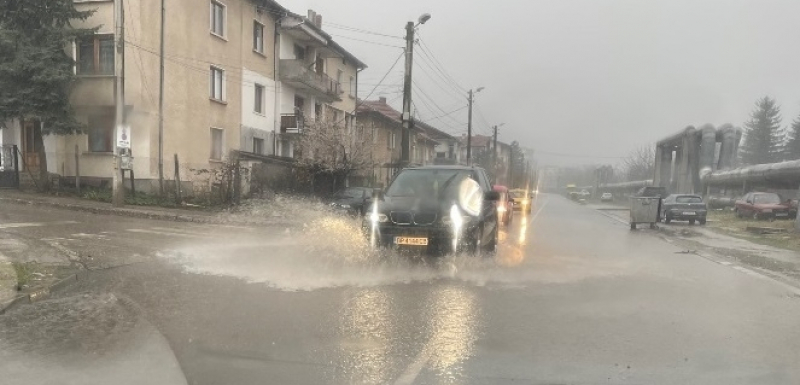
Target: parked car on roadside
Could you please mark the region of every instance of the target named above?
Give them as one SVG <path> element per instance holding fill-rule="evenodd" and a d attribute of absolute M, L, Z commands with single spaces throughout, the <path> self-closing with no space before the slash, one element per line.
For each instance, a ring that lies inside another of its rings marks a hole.
<path fill-rule="evenodd" d="M 690 225 L 698 221 L 701 225 L 705 225 L 707 220 L 707 206 L 702 197 L 698 195 L 688 194 L 673 194 L 668 196 L 663 200 L 661 210 L 661 219 L 667 224 L 674 220 L 687 220 Z"/>
<path fill-rule="evenodd" d="M 737 217 L 741 218 L 746 217 L 751 217 L 754 219 L 766 219 L 770 220 L 779 219 L 788 219 L 790 216 L 790 206 L 783 203 L 781 198 L 777 193 L 757 192 L 750 192 L 735 202 L 735 206 L 734 210 Z"/>
<path fill-rule="evenodd" d="M 340 210 L 352 215 L 363 214 L 365 202 L 371 197 L 373 190 L 372 188 L 362 187 L 349 187 L 336 192 L 330 199 L 329 205 L 335 209 Z"/>
<path fill-rule="evenodd" d="M 613 201 L 613 195 L 610 193 L 606 192 L 601 195 L 601 202 L 609 202 Z"/>

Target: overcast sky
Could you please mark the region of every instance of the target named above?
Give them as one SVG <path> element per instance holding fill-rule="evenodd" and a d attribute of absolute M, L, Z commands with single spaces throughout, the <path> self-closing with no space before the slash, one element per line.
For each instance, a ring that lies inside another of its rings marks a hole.
<path fill-rule="evenodd" d="M 786 126 L 800 114 L 800 1 L 796 0 L 646 0 L 514 0 L 476 1 L 454 0 L 281 0 L 281 4 L 303 15 L 310 8 L 323 15 L 323 28 L 370 67 L 360 76 L 359 94 L 363 98 L 385 74 L 402 51 L 398 48 L 351 40 L 358 39 L 398 47 L 404 44 L 402 39 L 363 33 L 367 31 L 403 37 L 405 23 L 427 12 L 433 17 L 418 29 L 423 45 L 415 46 L 414 99 L 418 114 L 424 121 L 466 105 L 466 93 L 457 94 L 455 88 L 486 87 L 476 98 L 474 133 L 488 134 L 490 125 L 504 123 L 499 137 L 506 142 L 514 140 L 536 149 L 541 164 L 613 163 L 636 147 L 652 143 L 689 125 L 733 123 L 742 126 L 757 99 L 767 94 L 779 100 Z M 385 95 L 398 110 L 402 106 L 401 88 L 403 70 L 402 59 L 370 99 Z M 467 112 L 466 108 L 429 123 L 451 133 L 466 132 Z M 435 57 L 458 85 L 444 82 L 433 63 Z M 428 47 L 430 58 L 421 51 Z"/>

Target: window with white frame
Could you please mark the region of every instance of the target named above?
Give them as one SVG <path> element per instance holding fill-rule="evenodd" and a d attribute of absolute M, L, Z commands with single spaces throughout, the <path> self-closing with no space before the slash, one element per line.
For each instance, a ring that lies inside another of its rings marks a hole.
<path fill-rule="evenodd" d="M 219 67 L 211 66 L 210 69 L 210 98 L 220 101 L 225 101 L 226 94 L 225 91 L 225 71 Z"/>
<path fill-rule="evenodd" d="M 223 152 L 224 144 L 224 130 L 219 128 L 212 127 L 210 130 L 211 140 L 210 159 L 215 160 L 221 160 Z"/>
<path fill-rule="evenodd" d="M 264 54 L 264 25 L 258 22 L 259 21 L 254 21 L 253 30 L 253 50 L 259 53 Z"/>
<path fill-rule="evenodd" d="M 225 37 L 226 27 L 226 6 L 222 3 L 218 1 L 212 0 L 210 3 L 210 32 L 221 37 Z"/>
<path fill-rule="evenodd" d="M 264 86 L 259 84 L 255 84 L 254 99 L 254 112 L 260 114 L 264 114 Z"/>
<path fill-rule="evenodd" d="M 394 149 L 396 146 L 396 133 L 392 132 L 388 137 L 388 144 L 390 149 Z"/>

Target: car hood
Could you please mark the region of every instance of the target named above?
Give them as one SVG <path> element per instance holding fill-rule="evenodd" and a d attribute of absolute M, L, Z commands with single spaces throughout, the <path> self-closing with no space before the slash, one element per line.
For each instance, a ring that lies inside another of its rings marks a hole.
<path fill-rule="evenodd" d="M 444 199 L 438 199 L 434 197 L 416 197 L 412 196 L 406 197 L 405 196 L 391 197 L 387 196 L 378 202 L 378 211 L 386 213 L 393 211 L 433 212 L 440 213 L 448 213 L 455 201 Z"/>

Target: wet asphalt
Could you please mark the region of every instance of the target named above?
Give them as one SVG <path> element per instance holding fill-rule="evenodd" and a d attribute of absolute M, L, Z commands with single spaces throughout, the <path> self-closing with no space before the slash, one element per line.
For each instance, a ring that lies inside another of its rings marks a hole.
<path fill-rule="evenodd" d="M 91 270 L 85 279 L 41 303 L 17 308 L 0 317 L 0 355 L 26 351 L 22 364 L 0 364 L 0 373 L 29 368 L 28 385 L 38 379 L 75 375 L 74 365 L 90 365 L 85 357 L 106 358 L 120 365 L 119 377 L 158 367 L 167 383 L 210 384 L 676 384 L 800 384 L 800 296 L 783 285 L 680 250 L 650 230 L 630 231 L 627 225 L 558 196 L 540 195 L 530 215 L 518 215 L 505 231 L 496 257 L 465 257 L 418 261 L 391 255 L 376 256 L 362 250 L 353 222 L 325 217 L 300 229 L 200 225 L 103 216 L 15 205 L 0 205 L 2 223 L 29 223 L 28 227 L 0 227 L 0 250 L 9 260 L 46 256 L 51 263 L 67 263 L 65 249 Z M 164 360 L 141 360 L 142 341 L 153 339 L 152 354 Z M 114 371 L 95 376 L 96 384 L 114 378 Z M 56 337 L 63 343 L 48 345 Z M 96 309 L 69 312 L 63 309 Z"/>

